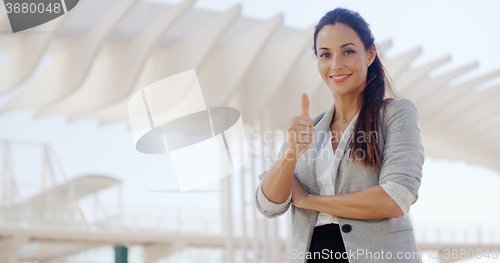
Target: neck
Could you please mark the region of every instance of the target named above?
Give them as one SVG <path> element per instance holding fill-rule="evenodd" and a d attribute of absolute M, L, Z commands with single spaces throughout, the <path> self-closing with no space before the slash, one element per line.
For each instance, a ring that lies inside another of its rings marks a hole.
<path fill-rule="evenodd" d="M 334 108 L 334 119 L 335 119 L 348 122 L 352 120 L 360 110 L 360 106 L 358 102 L 357 96 L 350 95 L 346 96 L 341 96 L 334 94 L 335 107 Z"/>

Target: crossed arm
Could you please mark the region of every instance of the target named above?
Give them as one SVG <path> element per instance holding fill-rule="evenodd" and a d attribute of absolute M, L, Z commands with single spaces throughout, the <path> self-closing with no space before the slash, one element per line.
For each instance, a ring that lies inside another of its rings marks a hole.
<path fill-rule="evenodd" d="M 403 212 L 396 202 L 386 192 L 381 186 L 373 186 L 357 192 L 332 195 L 316 195 L 307 193 L 302 187 L 296 178 L 292 177 L 292 204 L 299 208 L 321 212 L 340 217 L 347 218 L 364 220 L 386 218 L 392 217 L 397 218 L 403 215 Z M 263 178 L 267 171 L 259 176 L 259 180 Z"/>

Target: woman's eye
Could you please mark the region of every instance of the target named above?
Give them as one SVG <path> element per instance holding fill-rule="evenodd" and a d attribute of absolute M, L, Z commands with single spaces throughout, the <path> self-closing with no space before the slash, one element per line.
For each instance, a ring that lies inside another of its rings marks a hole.
<path fill-rule="evenodd" d="M 324 53 L 319 56 L 321 57 L 329 57 L 329 53 Z"/>
<path fill-rule="evenodd" d="M 353 50 L 346 50 L 344 54 L 351 54 L 356 52 Z"/>

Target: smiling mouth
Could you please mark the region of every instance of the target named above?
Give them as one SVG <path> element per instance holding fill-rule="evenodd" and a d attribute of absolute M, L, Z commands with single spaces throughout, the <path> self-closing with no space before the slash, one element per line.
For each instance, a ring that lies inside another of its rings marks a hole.
<path fill-rule="evenodd" d="M 331 79 L 335 82 L 342 82 L 352 75 L 353 74 L 343 74 L 345 75 L 340 75 L 330 76 Z"/>

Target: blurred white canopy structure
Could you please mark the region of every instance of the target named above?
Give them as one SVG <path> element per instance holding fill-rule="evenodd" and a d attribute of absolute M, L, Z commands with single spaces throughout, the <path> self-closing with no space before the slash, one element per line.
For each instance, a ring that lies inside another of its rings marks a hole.
<path fill-rule="evenodd" d="M 311 98 L 311 114 L 319 114 L 332 104 L 332 96 L 317 72 L 316 62 L 312 50 L 313 28 L 301 31 L 282 25 L 282 17 L 278 16 L 266 21 L 258 21 L 240 16 L 240 7 L 236 6 L 222 13 L 192 9 L 193 0 L 187 0 L 175 6 L 131 0 L 84 0 L 67 15 L 45 26 L 45 33 L 35 33 L 40 27 L 16 34 L 7 33 L 0 36 L 0 51 L 9 53 L 9 57 L 0 67 L 7 69 L 1 74 L 0 93 L 5 94 L 25 81 L 17 94 L 2 108 L 1 112 L 25 108 L 38 108 L 37 116 L 67 112 L 69 120 L 90 118 L 99 120 L 101 124 L 127 120 L 127 100 L 138 90 L 158 80 L 191 69 L 196 69 L 207 106 L 229 106 L 239 110 L 246 124 L 251 125 L 266 112 L 272 114 L 276 130 L 284 130 L 289 119 L 298 112 L 300 94 L 305 91 Z M 476 92 L 475 88 L 482 83 L 500 75 L 499 70 L 455 86 L 447 85 L 452 80 L 477 66 L 473 63 L 439 76 L 431 78 L 428 73 L 451 60 L 447 55 L 415 69 L 409 66 L 422 51 L 418 47 L 391 59 L 383 55 L 391 45 L 390 41 L 379 43 L 380 55 L 400 95 L 413 101 L 418 107 L 427 156 L 465 161 L 500 172 L 500 164 L 497 160 L 500 143 L 498 139 L 499 107 L 500 85 Z M 32 74 L 43 55 L 54 57 L 53 61 L 37 75 Z M 7 17 L 2 12 L 0 24 L 8 31 Z M 284 93 L 286 99 L 280 99 Z"/>

